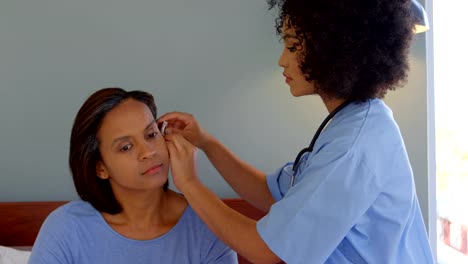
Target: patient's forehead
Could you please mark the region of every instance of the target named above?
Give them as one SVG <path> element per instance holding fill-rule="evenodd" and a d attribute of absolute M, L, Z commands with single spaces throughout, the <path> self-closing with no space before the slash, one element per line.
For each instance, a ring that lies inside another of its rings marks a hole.
<path fill-rule="evenodd" d="M 101 125 L 98 132 L 98 136 L 101 141 L 111 141 L 118 137 L 129 136 L 134 136 L 143 132 L 155 121 L 151 111 L 146 104 L 133 99 L 127 99 L 106 114 L 102 121 Z"/>

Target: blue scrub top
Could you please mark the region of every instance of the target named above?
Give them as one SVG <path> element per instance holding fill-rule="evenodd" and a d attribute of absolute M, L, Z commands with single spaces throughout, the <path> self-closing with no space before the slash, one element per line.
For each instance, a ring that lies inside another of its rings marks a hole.
<path fill-rule="evenodd" d="M 434 263 L 415 189 L 412 171 L 401 134 L 390 109 L 379 99 L 374 99 L 364 103 L 354 103 L 347 106 L 334 117 L 319 137 L 312 152 L 303 156 L 297 172 L 294 186 L 290 189 L 290 183 L 292 172 L 292 163 L 288 163 L 266 178 L 269 188 L 277 202 L 271 208 L 268 214 L 257 223 L 257 231 L 272 251 L 287 263 Z"/>

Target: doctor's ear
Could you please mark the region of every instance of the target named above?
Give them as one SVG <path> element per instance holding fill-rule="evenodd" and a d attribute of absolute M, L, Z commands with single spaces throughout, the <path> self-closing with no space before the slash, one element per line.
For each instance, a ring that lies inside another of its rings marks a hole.
<path fill-rule="evenodd" d="M 98 163 L 96 165 L 96 175 L 100 178 L 104 180 L 109 178 L 109 174 L 107 169 L 105 165 L 101 162 L 103 161 L 98 161 Z"/>

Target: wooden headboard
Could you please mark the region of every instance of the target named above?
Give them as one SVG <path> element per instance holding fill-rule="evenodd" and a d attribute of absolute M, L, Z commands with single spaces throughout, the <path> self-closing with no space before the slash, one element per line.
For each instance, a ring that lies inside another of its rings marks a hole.
<path fill-rule="evenodd" d="M 50 201 L 48 202 L 0 202 L 0 245 L 4 246 L 17 247 L 32 246 L 42 224 L 46 217 L 55 209 L 67 202 L 63 201 Z M 227 205 L 241 213 L 253 219 L 257 220 L 263 217 L 264 213 L 243 200 L 234 198 L 235 199 L 222 199 Z M 239 263 L 250 263 L 240 256 L 239 257 Z"/>

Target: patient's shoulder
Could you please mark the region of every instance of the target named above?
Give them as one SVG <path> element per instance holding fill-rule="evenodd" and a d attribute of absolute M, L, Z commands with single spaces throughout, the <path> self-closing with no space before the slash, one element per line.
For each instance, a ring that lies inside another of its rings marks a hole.
<path fill-rule="evenodd" d="M 55 224 L 59 224 L 63 222 L 69 222 L 73 220 L 77 220 L 87 218 L 93 218 L 97 217 L 98 212 L 90 203 L 80 200 L 75 200 L 77 201 L 72 201 L 65 204 L 57 208 L 50 213 L 46 220 L 47 222 L 51 222 Z"/>
<path fill-rule="evenodd" d="M 97 211 L 91 204 L 85 201 L 81 200 L 76 200 L 67 203 L 56 209 L 58 210 L 55 211 L 58 211 L 63 214 L 76 215 L 86 215 L 91 214 L 96 215 Z"/>

